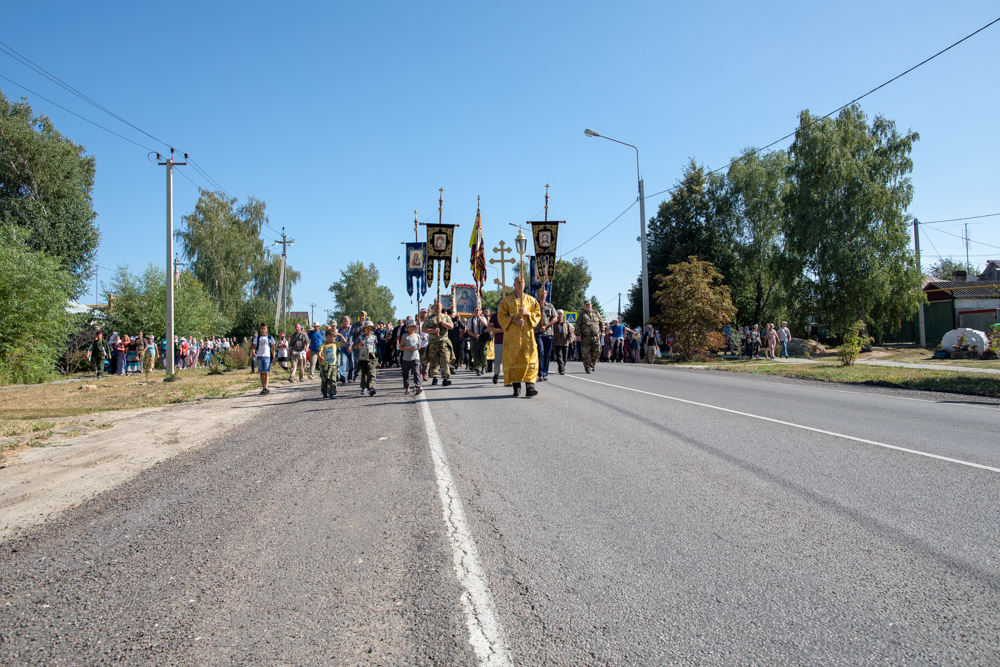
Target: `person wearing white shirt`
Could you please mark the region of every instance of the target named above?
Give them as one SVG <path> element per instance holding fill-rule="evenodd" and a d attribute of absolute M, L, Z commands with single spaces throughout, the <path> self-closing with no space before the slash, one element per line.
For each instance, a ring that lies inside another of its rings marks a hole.
<path fill-rule="evenodd" d="M 791 337 L 790 331 L 787 325 L 787 321 L 782 321 L 777 333 L 778 333 L 778 339 L 781 345 L 781 350 L 780 357 L 789 358 L 787 347 Z"/>

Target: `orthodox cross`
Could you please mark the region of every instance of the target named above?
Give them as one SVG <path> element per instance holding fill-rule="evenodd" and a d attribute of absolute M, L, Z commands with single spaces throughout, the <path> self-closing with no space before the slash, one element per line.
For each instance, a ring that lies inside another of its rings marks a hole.
<path fill-rule="evenodd" d="M 505 246 L 504 241 L 500 240 L 499 247 L 493 249 L 493 253 L 500 253 L 500 260 L 492 258 L 488 261 L 492 264 L 500 263 L 501 277 L 500 279 L 494 279 L 494 283 L 498 284 L 501 289 L 501 297 L 506 293 L 505 276 L 505 264 L 508 263 L 514 264 L 515 260 L 511 258 L 504 259 L 504 254 L 512 252 L 511 248 Z"/>

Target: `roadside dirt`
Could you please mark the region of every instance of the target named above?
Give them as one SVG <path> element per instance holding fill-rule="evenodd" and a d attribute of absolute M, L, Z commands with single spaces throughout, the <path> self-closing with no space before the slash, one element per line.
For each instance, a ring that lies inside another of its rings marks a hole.
<path fill-rule="evenodd" d="M 0 541 L 19 531 L 42 523 L 58 512 L 78 504 L 135 476 L 158 463 L 178 454 L 197 447 L 260 414 L 262 409 L 297 398 L 299 388 L 309 391 L 311 382 L 295 387 L 283 387 L 264 398 L 255 390 L 238 397 L 203 400 L 161 407 L 102 413 L 92 425 L 86 417 L 77 428 L 55 429 L 45 443 L 12 453 L 0 471 Z"/>

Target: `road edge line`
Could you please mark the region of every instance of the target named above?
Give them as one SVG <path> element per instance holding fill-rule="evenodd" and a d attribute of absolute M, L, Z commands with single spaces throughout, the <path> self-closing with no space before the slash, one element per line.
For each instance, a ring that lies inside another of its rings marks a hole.
<path fill-rule="evenodd" d="M 621 389 L 701 407 L 717 410 L 814 432 L 893 450 L 985 470 L 996 473 L 1000 473 L 1000 468 L 985 465 L 921 451 L 865 439 L 812 427 L 736 410 L 669 396 L 580 377 L 572 375 L 566 375 L 574 379 Z"/>
<path fill-rule="evenodd" d="M 443 515 L 452 552 L 454 570 L 464 590 L 460 598 L 465 614 L 470 636 L 469 640 L 479 660 L 479 664 L 484 667 L 512 667 L 513 665 L 495 609 L 492 595 L 479 560 L 478 551 L 467 524 L 462 503 L 454 483 L 440 437 L 426 400 L 422 396 L 418 401 L 423 418 L 443 509 Z"/>

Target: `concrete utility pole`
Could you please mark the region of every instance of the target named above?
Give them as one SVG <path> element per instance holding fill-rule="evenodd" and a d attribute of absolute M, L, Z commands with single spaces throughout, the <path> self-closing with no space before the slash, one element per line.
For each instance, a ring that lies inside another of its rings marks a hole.
<path fill-rule="evenodd" d="M 184 162 L 175 162 L 173 158 L 175 150 L 170 148 L 170 157 L 165 161 L 157 163 L 161 166 L 166 166 L 166 193 L 167 203 L 166 220 L 167 232 L 166 265 L 168 277 L 172 276 L 171 265 L 174 260 L 173 231 L 173 221 L 172 170 L 174 166 L 182 166 L 188 164 Z M 167 279 L 166 284 L 166 312 L 165 323 L 166 351 L 163 362 L 167 377 L 171 377 L 175 373 L 173 349 L 174 328 L 173 311 L 173 297 L 174 287 L 172 279 Z M 161 161 L 162 157 L 158 152 L 157 159 Z M 188 156 L 185 152 L 184 159 L 186 160 Z"/>
<path fill-rule="evenodd" d="M 282 241 L 276 241 L 271 245 L 282 245 L 282 255 L 280 271 L 278 300 L 276 305 L 275 330 L 277 333 L 279 325 L 279 317 L 285 312 L 284 304 L 286 300 L 285 289 L 285 277 L 287 253 L 287 247 L 294 244 L 294 240 L 287 239 L 284 226 L 282 229 Z"/>
<path fill-rule="evenodd" d="M 174 255 L 174 268 L 173 275 L 175 283 L 179 273 L 179 266 L 185 266 L 188 264 L 179 262 L 178 254 L 176 252 Z"/>
<path fill-rule="evenodd" d="M 650 320 L 650 303 L 646 230 L 646 221 L 644 207 L 644 186 L 639 165 L 639 152 L 636 146 L 608 137 L 590 129 L 585 129 L 585 136 L 603 138 L 620 144 L 631 147 L 636 151 L 637 171 L 639 199 L 641 253 L 642 257 L 641 268 L 642 296 L 643 300 L 642 311 L 642 327 Z M 619 317 L 621 315 L 619 306 Z"/>
<path fill-rule="evenodd" d="M 918 315 L 919 343 L 921 348 L 926 347 L 926 336 L 924 314 L 924 305 L 921 301 L 919 308 Z M 914 230 L 915 250 L 917 266 L 921 273 L 921 280 L 923 283 L 923 276 L 920 258 L 919 227 L 919 222 L 915 217 L 913 223 Z"/>
<path fill-rule="evenodd" d="M 310 303 L 311 315 L 311 322 L 315 322 L 315 308 L 317 304 L 313 303 Z"/>

